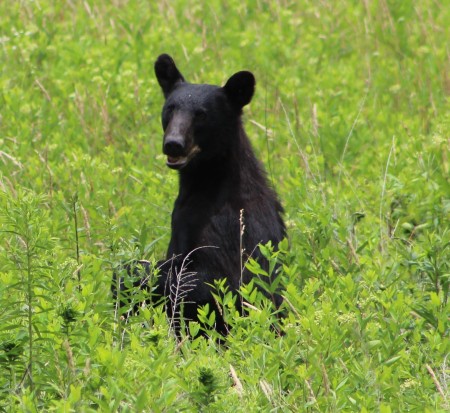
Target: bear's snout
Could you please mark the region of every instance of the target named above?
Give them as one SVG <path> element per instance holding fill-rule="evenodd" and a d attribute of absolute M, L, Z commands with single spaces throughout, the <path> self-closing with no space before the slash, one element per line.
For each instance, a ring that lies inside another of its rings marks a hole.
<path fill-rule="evenodd" d="M 167 166 L 168 166 L 174 169 L 179 169 L 186 164 L 186 153 L 185 142 L 183 138 L 179 136 L 171 136 L 166 138 L 164 142 L 163 152 L 167 157 Z"/>
<path fill-rule="evenodd" d="M 199 152 L 199 147 L 194 144 L 192 134 L 192 117 L 187 113 L 179 112 L 175 112 L 170 120 L 164 135 L 163 152 L 167 157 L 167 166 L 173 169 L 180 169 L 185 166 L 191 160 L 193 156 Z"/>
<path fill-rule="evenodd" d="M 185 143 L 182 137 L 176 136 L 175 137 L 171 137 L 165 140 L 163 152 L 165 154 L 169 157 L 174 158 L 184 156 L 185 152 Z"/>

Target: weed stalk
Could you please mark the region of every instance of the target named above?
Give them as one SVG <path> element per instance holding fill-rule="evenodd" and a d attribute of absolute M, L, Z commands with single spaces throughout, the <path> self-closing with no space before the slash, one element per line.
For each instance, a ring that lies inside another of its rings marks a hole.
<path fill-rule="evenodd" d="M 75 193 L 72 198 L 71 201 L 74 220 L 74 226 L 76 253 L 76 259 L 78 266 L 76 273 L 77 271 L 77 273 L 79 288 L 81 291 L 81 271 L 80 254 L 79 241 L 78 230 L 77 209 L 78 195 L 79 194 Z"/>

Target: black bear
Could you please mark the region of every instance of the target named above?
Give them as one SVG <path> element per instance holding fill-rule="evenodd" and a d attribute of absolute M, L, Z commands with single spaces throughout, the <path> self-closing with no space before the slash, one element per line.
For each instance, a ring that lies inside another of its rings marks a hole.
<path fill-rule="evenodd" d="M 158 263 L 160 275 L 153 293 L 167 297 L 166 308 L 171 319 L 197 320 L 197 308 L 208 303 L 211 310 L 216 309 L 216 303 L 211 293 L 215 280 L 226 279 L 228 288 L 232 291 L 237 291 L 242 283 L 248 283 L 254 275 L 242 267 L 250 256 L 259 262 L 262 268 L 268 271 L 268 264 L 259 251 L 258 244 L 271 241 L 275 247 L 285 236 L 285 226 L 281 215 L 283 210 L 275 192 L 268 184 L 263 168 L 255 156 L 242 124 L 242 108 L 250 102 L 254 93 L 255 81 L 253 74 L 247 71 L 241 71 L 235 74 L 221 87 L 205 84 L 187 83 L 170 56 L 164 53 L 155 61 L 155 73 L 165 98 L 165 103 L 162 110 L 163 152 L 167 157 L 167 166 L 179 172 L 179 192 L 173 208 L 171 227 L 171 237 L 165 261 Z M 216 311 L 216 329 L 224 335 L 228 332 L 220 311 Z M 281 303 L 281 296 L 276 293 L 270 296 L 277 308 Z M 151 271 L 147 263 L 141 262 L 147 273 Z M 145 278 L 138 283 L 141 288 L 146 288 Z M 236 306 L 242 311 L 239 301 Z"/>

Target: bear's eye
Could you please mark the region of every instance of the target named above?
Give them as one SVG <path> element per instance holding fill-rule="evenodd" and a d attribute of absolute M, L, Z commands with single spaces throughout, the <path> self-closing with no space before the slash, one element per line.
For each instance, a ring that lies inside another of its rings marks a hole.
<path fill-rule="evenodd" d="M 202 121 L 206 120 L 207 116 L 207 114 L 205 110 L 196 110 L 194 114 L 196 122 L 197 121 Z"/>
<path fill-rule="evenodd" d="M 169 115 L 172 114 L 175 109 L 175 106 L 172 104 L 168 104 L 170 105 L 167 105 L 164 111 L 165 112 Z"/>

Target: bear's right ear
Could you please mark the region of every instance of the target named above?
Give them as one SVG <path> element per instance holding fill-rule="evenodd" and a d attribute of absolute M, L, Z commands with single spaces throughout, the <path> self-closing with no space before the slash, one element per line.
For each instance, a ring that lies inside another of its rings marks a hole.
<path fill-rule="evenodd" d="M 163 92 L 165 98 L 167 98 L 177 84 L 185 81 L 183 77 L 177 68 L 174 61 L 170 55 L 166 54 L 161 54 L 157 59 L 154 66 L 156 76 L 159 84 Z"/>

